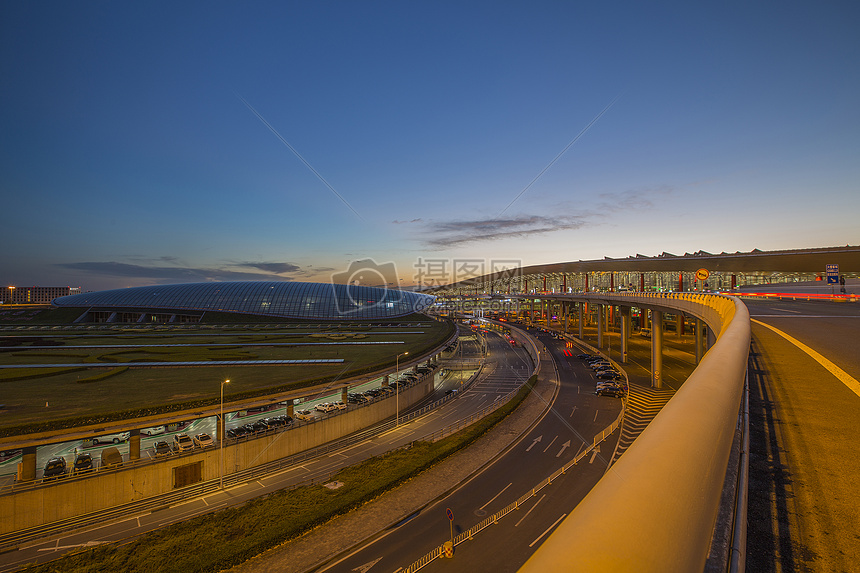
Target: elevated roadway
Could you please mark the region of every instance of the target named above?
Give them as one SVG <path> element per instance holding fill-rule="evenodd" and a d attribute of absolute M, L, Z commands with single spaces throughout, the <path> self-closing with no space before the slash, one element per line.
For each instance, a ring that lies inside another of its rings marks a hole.
<path fill-rule="evenodd" d="M 750 378 L 751 454 L 747 570 L 756 572 L 819 571 L 847 572 L 857 570 L 860 553 L 860 516 L 856 494 L 860 488 L 860 444 L 855 437 L 860 409 L 860 305 L 845 303 L 746 300 L 752 323 L 752 345 Z"/>

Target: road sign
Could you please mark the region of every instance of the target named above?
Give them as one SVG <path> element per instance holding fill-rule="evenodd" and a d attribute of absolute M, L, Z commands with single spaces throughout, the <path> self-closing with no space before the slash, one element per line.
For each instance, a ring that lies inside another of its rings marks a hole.
<path fill-rule="evenodd" d="M 839 284 L 839 264 L 827 264 L 826 266 L 827 284 Z"/>
<path fill-rule="evenodd" d="M 453 516 L 452 510 L 449 508 L 446 509 L 447 516 L 450 521 L 453 521 L 454 517 Z"/>
<path fill-rule="evenodd" d="M 701 268 L 696 271 L 695 275 L 697 280 L 701 280 L 702 281 L 706 280 L 709 276 L 709 272 L 706 268 Z"/>

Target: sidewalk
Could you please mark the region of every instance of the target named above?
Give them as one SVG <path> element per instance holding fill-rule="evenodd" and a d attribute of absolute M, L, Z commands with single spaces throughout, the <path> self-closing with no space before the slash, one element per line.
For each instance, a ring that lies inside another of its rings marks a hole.
<path fill-rule="evenodd" d="M 541 417 L 551 403 L 557 388 L 557 380 L 551 359 L 543 361 L 535 389 L 516 410 L 487 434 L 465 449 L 378 498 L 347 514 L 338 517 L 300 537 L 287 542 L 231 569 L 231 573 L 267 573 L 272 570 L 287 573 L 303 573 L 328 561 L 373 537 L 440 498 L 475 474 L 515 442 Z"/>

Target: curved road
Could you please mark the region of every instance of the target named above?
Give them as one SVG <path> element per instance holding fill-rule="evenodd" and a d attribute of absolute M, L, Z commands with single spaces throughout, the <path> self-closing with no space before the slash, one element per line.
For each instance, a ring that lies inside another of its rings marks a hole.
<path fill-rule="evenodd" d="M 779 301 L 769 302 L 746 302 L 753 322 L 750 383 L 751 444 L 747 560 L 747 572 L 785 572 L 794 571 L 837 572 L 858 571 L 860 556 L 860 515 L 857 498 L 860 487 L 860 448 L 857 437 L 860 407 L 860 305 L 844 303 Z M 780 335 L 781 331 L 820 356 L 813 357 L 804 349 Z"/>

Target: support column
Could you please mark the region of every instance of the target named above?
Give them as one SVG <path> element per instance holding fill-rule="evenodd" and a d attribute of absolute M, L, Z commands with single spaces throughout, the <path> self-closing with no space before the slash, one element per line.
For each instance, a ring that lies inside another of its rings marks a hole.
<path fill-rule="evenodd" d="M 676 335 L 679 339 L 682 337 L 684 320 L 683 314 L 679 312 L 676 316 Z"/>
<path fill-rule="evenodd" d="M 18 481 L 23 482 L 35 480 L 36 472 L 36 459 L 37 447 L 34 446 L 22 448 L 22 460 L 19 466 Z"/>
<path fill-rule="evenodd" d="M 564 323 L 563 330 L 564 334 L 568 334 L 569 330 L 569 315 L 570 309 L 569 307 L 570 303 L 565 302 L 561 304 L 564 316 Z"/>
<path fill-rule="evenodd" d="M 663 326 L 663 312 L 652 310 L 652 346 L 652 387 L 657 389 L 662 388 L 662 348 Z"/>
<path fill-rule="evenodd" d="M 294 416 L 294 404 L 293 400 L 290 400 L 287 405 L 287 409 L 286 414 L 288 417 L 293 418 Z"/>
<path fill-rule="evenodd" d="M 345 387 L 342 389 L 341 400 L 344 404 L 348 404 L 348 387 Z"/>
<path fill-rule="evenodd" d="M 550 300 L 543 300 L 543 306 L 545 314 L 545 325 L 549 328 L 551 325 L 551 314 L 552 306 Z"/>
<path fill-rule="evenodd" d="M 580 302 L 578 304 L 578 337 L 581 341 L 583 338 L 583 313 L 584 303 Z"/>
<path fill-rule="evenodd" d="M 701 319 L 695 318 L 695 343 L 694 341 L 695 349 L 695 362 L 697 365 L 700 363 L 702 356 L 702 323 Z"/>
<path fill-rule="evenodd" d="M 621 326 L 621 363 L 627 364 L 628 359 L 628 350 L 629 338 L 631 330 L 631 307 L 621 307 L 621 314 L 622 321 Z"/>
<path fill-rule="evenodd" d="M 645 275 L 644 273 L 640 273 L 640 280 L 639 291 L 644 293 L 645 289 Z"/>
<path fill-rule="evenodd" d="M 389 382 L 390 376 L 386 374 L 386 375 L 383 376 L 382 383 L 382 387 L 387 387 L 389 386 Z"/>
<path fill-rule="evenodd" d="M 140 429 L 134 429 L 130 431 L 129 446 L 129 460 L 136 460 L 140 459 L 141 441 Z"/>
<path fill-rule="evenodd" d="M 600 304 L 601 305 L 597 305 L 598 324 L 597 325 L 597 348 L 602 350 L 603 346 L 604 320 L 604 305 Z"/>

